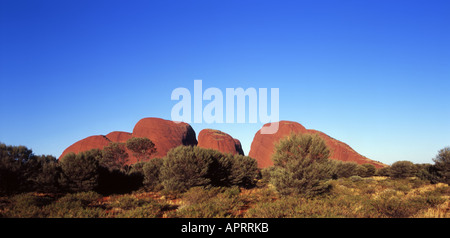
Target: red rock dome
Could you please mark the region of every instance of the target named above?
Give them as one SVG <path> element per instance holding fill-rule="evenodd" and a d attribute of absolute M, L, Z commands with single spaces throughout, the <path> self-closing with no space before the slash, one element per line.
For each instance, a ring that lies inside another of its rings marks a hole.
<path fill-rule="evenodd" d="M 242 150 L 241 144 L 239 140 L 235 139 L 228 134 L 218 130 L 208 129 L 204 129 L 200 131 L 198 138 L 198 147 L 217 150 L 223 153 L 239 154 L 243 155 L 244 154 Z"/>
<path fill-rule="evenodd" d="M 106 135 L 107 138 L 112 142 L 126 143 L 127 140 L 131 138 L 132 138 L 132 133 L 120 131 L 115 131 Z"/>
<path fill-rule="evenodd" d="M 67 154 L 72 152 L 76 154 L 80 152 L 88 151 L 92 149 L 103 149 L 103 147 L 107 146 L 111 141 L 106 137 L 102 135 L 94 135 L 96 136 L 91 136 L 76 142 L 64 150 L 60 157 L 59 158 L 63 157 Z"/>
<path fill-rule="evenodd" d="M 277 132 L 273 134 L 261 134 L 261 129 L 256 133 L 252 142 L 249 156 L 257 160 L 259 168 L 265 168 L 273 165 L 273 162 L 271 158 L 274 152 L 275 144 L 281 139 L 288 135 L 292 132 L 302 134 L 317 134 L 324 140 L 330 151 L 330 159 L 331 159 L 349 162 L 355 162 L 359 164 L 363 164 L 368 163 L 373 165 L 378 168 L 384 167 L 385 165 L 379 162 L 371 160 L 359 154 L 346 144 L 329 136 L 322 132 L 314 130 L 309 130 L 297 122 L 285 121 L 279 121 L 279 128 Z M 269 124 L 263 125 L 268 126 Z"/>
<path fill-rule="evenodd" d="M 155 145 L 157 152 L 151 157 L 162 157 L 166 155 L 169 150 L 178 146 L 183 145 L 197 145 L 197 141 L 195 132 L 189 124 L 182 122 L 176 122 L 168 120 L 157 118 L 144 118 L 139 121 L 135 126 L 133 130 L 132 137 L 145 137 L 150 139 Z"/>
<path fill-rule="evenodd" d="M 135 126 L 132 133 L 119 131 L 115 131 L 110 133 L 105 136 L 101 135 L 91 136 L 74 143 L 65 150 L 59 158 L 61 158 L 70 152 L 77 153 L 94 149 L 102 149 L 111 142 L 115 142 L 126 143 L 127 140 L 133 137 L 145 137 L 150 139 L 155 145 L 157 152 L 151 158 L 165 156 L 168 151 L 173 148 L 182 145 L 196 145 L 197 143 L 195 132 L 189 124 L 185 123 L 178 123 L 171 121 L 158 118 L 143 118 Z M 127 149 L 127 153 L 129 154 L 129 158 L 128 164 L 132 164 L 137 162 L 137 159 L 134 157 L 132 152 Z"/>

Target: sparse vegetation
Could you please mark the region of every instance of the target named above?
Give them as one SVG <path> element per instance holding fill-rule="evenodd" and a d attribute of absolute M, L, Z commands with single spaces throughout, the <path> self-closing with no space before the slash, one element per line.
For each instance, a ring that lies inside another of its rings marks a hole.
<path fill-rule="evenodd" d="M 102 151 L 95 150 L 77 154 L 70 154 L 60 161 L 48 156 L 36 156 L 25 147 L 6 146 L 0 143 L 2 189 L 0 197 L 0 217 L 26 217 L 49 218 L 57 217 L 112 218 L 133 217 L 152 218 L 203 217 L 261 218 L 304 217 L 389 218 L 404 218 L 429 217 L 450 218 L 450 189 L 446 175 L 446 150 L 440 150 L 434 164 L 414 164 L 410 162 L 400 161 L 389 167 L 373 170 L 372 166 L 328 160 L 320 141 L 313 138 L 301 138 L 293 136 L 277 147 L 276 166 L 259 171 L 254 160 L 248 157 L 223 154 L 216 151 L 192 147 L 181 147 L 173 149 L 167 157 L 113 169 L 102 166 Z M 122 191 L 121 185 L 108 187 L 108 192 L 100 192 L 105 187 L 104 180 L 111 180 L 124 182 L 124 187 L 135 186 L 132 190 Z M 286 175 L 292 179 L 312 178 L 313 183 L 283 180 Z M 310 149 L 296 151 L 287 145 L 297 145 Z M 10 176 L 22 173 L 33 174 L 33 178 Z M 304 177 L 297 174 L 291 168 L 299 169 Z M 320 176 L 307 177 L 318 171 Z M 173 182 L 175 186 L 163 186 L 169 182 Z M 310 147 L 304 147 L 305 140 Z M 364 174 L 357 168 L 364 168 Z M 176 180 L 166 180 L 175 176 Z M 80 166 L 87 169 L 79 171 Z M 18 185 L 14 189 L 11 184 Z"/>
<path fill-rule="evenodd" d="M 327 192 L 330 188 L 330 185 L 327 181 L 332 178 L 333 172 L 334 164 L 328 160 L 329 155 L 329 151 L 323 140 L 319 136 L 306 134 L 302 135 L 293 134 L 288 137 L 280 141 L 276 146 L 273 158 L 275 168 L 272 172 L 271 177 L 271 182 L 280 193 L 284 195 L 297 194 L 301 194 L 309 196 L 313 196 Z"/>

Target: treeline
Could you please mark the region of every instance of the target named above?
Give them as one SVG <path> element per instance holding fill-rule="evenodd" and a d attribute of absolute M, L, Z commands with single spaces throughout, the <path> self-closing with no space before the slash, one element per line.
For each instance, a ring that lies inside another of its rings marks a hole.
<path fill-rule="evenodd" d="M 181 146 L 170 150 L 164 158 L 149 159 L 151 155 L 157 151 L 153 144 L 148 138 L 133 138 L 125 143 L 111 143 L 102 150 L 95 149 L 77 154 L 69 153 L 59 160 L 52 156 L 38 156 L 25 146 L 8 146 L 0 143 L 0 194 L 7 195 L 28 192 L 69 193 L 93 191 L 103 194 L 128 193 L 135 190 L 142 189 L 153 191 L 163 191 L 169 193 L 177 193 L 187 191 L 190 187 L 201 186 L 215 186 L 228 187 L 232 186 L 251 187 L 255 185 L 260 175 L 256 161 L 250 157 L 239 155 L 223 154 L 218 151 L 189 146 Z M 128 155 L 125 149 L 129 149 L 139 161 L 132 165 L 128 165 Z"/>
<path fill-rule="evenodd" d="M 0 143 L 0 194 L 13 194 L 27 192 L 69 193 L 93 191 L 103 194 L 126 193 L 140 189 L 170 193 L 182 193 L 193 187 L 229 187 L 236 186 L 250 188 L 260 183 L 273 185 L 281 195 L 297 194 L 313 196 L 331 191 L 331 180 L 342 178 L 351 178 L 356 181 L 361 178 L 375 176 L 387 176 L 393 179 L 411 177 L 416 177 L 431 183 L 450 183 L 450 147 L 442 149 L 433 160 L 435 164 L 417 164 L 407 161 L 398 161 L 390 166 L 379 169 L 370 164 L 359 165 L 355 163 L 329 160 L 329 150 L 321 138 L 314 135 L 297 135 L 293 134 L 277 143 L 273 157 L 274 166 L 262 170 L 258 170 L 256 160 L 247 156 L 224 154 L 215 150 L 205 149 L 194 146 L 181 146 L 170 150 L 164 158 L 150 158 L 156 151 L 155 145 L 148 138 L 133 138 L 124 143 L 111 143 L 102 150 L 96 149 L 76 154 L 71 153 L 58 160 L 54 156 L 42 155 L 34 155 L 31 150 L 23 146 L 9 146 Z M 132 152 L 138 162 L 129 166 L 127 149 Z"/>
<path fill-rule="evenodd" d="M 355 181 L 365 177 L 378 176 L 386 176 L 396 179 L 410 177 L 415 177 L 433 183 L 450 183 L 450 146 L 439 151 L 437 156 L 433 160 L 435 164 L 414 164 L 408 161 L 399 161 L 386 168 L 376 169 L 374 165 L 368 164 L 359 165 L 355 163 L 338 161 L 329 159 L 330 152 L 323 139 L 316 135 L 293 134 L 283 139 L 276 145 L 275 152 L 272 158 L 275 165 L 262 171 L 263 178 L 274 186 L 279 193 L 285 195 L 297 195 L 314 196 L 326 193 L 332 189 L 331 180 L 342 178 L 350 178 Z"/>

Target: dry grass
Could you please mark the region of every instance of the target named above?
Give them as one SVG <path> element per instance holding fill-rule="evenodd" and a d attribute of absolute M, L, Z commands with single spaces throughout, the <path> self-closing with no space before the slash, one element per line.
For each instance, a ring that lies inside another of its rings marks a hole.
<path fill-rule="evenodd" d="M 405 217 L 416 218 L 450 218 L 450 187 L 446 184 L 431 184 L 412 178 L 395 180 L 384 177 L 374 177 L 355 180 L 351 178 L 332 180 L 333 188 L 329 194 L 313 198 L 308 198 L 297 196 L 282 196 L 269 184 L 262 185 L 251 189 L 236 188 L 194 188 L 183 194 L 166 194 L 158 192 L 138 192 L 130 194 L 107 196 L 101 196 L 93 192 L 70 195 L 40 194 L 32 193 L 0 198 L 0 217 L 106 217 L 110 218 L 119 217 L 153 217 L 160 218 L 183 217 L 307 217 L 338 217 L 361 218 Z"/>

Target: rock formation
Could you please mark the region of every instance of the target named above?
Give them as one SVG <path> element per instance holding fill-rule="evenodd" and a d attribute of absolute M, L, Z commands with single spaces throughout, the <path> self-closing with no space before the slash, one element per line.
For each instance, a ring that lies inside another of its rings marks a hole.
<path fill-rule="evenodd" d="M 217 150 L 223 153 L 239 154 L 244 155 L 241 145 L 240 141 L 232 137 L 228 134 L 218 130 L 210 129 L 204 129 L 199 132 L 198 139 L 198 146 L 204 148 Z"/>
<path fill-rule="evenodd" d="M 135 126 L 133 130 L 133 137 L 145 137 L 150 139 L 155 145 L 157 152 L 151 157 L 162 157 L 166 155 L 169 150 L 178 146 L 183 145 L 197 145 L 196 133 L 189 124 L 182 122 L 177 123 L 172 121 L 158 118 L 144 118 L 139 121 Z"/>
<path fill-rule="evenodd" d="M 120 131 L 115 131 L 106 135 L 106 139 L 107 138 L 112 142 L 126 143 L 127 140 L 131 138 L 132 138 L 132 133 Z"/>
<path fill-rule="evenodd" d="M 94 149 L 102 149 L 111 142 L 119 142 L 124 143 L 129 139 L 133 137 L 145 137 L 150 139 L 155 145 L 157 152 L 151 156 L 152 158 L 165 156 L 169 150 L 181 145 L 197 145 L 203 148 L 214 149 L 224 153 L 240 154 L 244 155 L 240 141 L 225 133 L 218 130 L 206 129 L 200 131 L 197 143 L 195 132 L 189 124 L 181 122 L 179 123 L 158 118 L 144 118 L 137 122 L 132 133 L 119 131 L 115 131 L 110 133 L 105 136 L 101 135 L 91 136 L 76 142 L 64 150 L 60 158 L 71 152 L 77 153 Z M 307 129 L 297 122 L 285 121 L 279 121 L 279 130 L 274 134 L 261 134 L 261 130 L 256 133 L 252 142 L 249 156 L 256 159 L 260 168 L 265 168 L 273 165 L 271 158 L 274 151 L 274 144 L 292 132 L 304 134 L 317 134 L 324 139 L 330 150 L 330 159 L 355 162 L 359 164 L 367 163 L 372 164 L 378 168 L 386 166 L 379 162 L 371 160 L 359 154 L 346 144 L 327 135 L 319 131 Z M 129 156 L 128 164 L 136 163 L 137 161 L 132 152 L 127 149 Z"/>
<path fill-rule="evenodd" d="M 291 133 L 310 134 L 318 134 L 323 139 L 330 150 L 330 159 L 332 159 L 349 162 L 355 162 L 359 164 L 363 164 L 367 163 L 372 164 L 378 168 L 386 166 L 379 162 L 371 160 L 359 154 L 346 144 L 329 136 L 322 132 L 314 130 L 307 129 L 299 123 L 290 121 L 280 121 L 277 133 L 271 134 L 261 134 L 260 129 L 255 135 L 251 145 L 249 156 L 257 160 L 259 168 L 265 168 L 273 165 L 271 158 L 275 148 L 275 145 L 278 141 Z M 267 124 L 263 126 L 270 125 Z"/>
<path fill-rule="evenodd" d="M 103 149 L 103 147 L 107 146 L 111 141 L 106 137 L 102 135 L 96 135 L 88 137 L 76 142 L 64 150 L 60 157 L 59 158 L 63 157 L 67 154 L 71 152 L 75 153 L 75 154 L 93 149 Z"/>
<path fill-rule="evenodd" d="M 116 131 L 110 133 L 105 136 L 101 135 L 88 137 L 77 142 L 67 148 L 59 158 L 61 158 L 65 155 L 71 152 L 77 153 L 93 149 L 102 149 L 111 142 L 120 142 L 124 143 L 129 139 L 133 137 L 145 137 L 150 139 L 155 145 L 157 152 L 150 158 L 161 157 L 165 156 L 168 151 L 173 148 L 182 145 L 196 145 L 197 141 L 195 132 L 189 124 L 183 122 L 179 123 L 158 118 L 143 118 L 134 126 L 133 133 Z M 129 158 L 129 164 L 133 164 L 137 161 L 132 152 L 128 150 Z"/>

